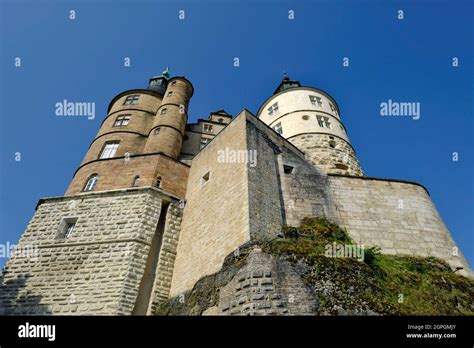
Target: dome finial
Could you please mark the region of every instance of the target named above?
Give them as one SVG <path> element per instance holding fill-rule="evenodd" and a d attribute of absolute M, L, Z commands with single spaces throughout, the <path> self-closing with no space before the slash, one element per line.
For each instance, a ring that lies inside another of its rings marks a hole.
<path fill-rule="evenodd" d="M 283 80 L 289 80 L 289 77 L 287 73 L 286 72 L 285 70 L 283 73 Z"/>

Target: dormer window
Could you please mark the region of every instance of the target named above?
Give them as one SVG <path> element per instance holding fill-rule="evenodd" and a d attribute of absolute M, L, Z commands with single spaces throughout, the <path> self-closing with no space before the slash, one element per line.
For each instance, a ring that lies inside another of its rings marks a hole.
<path fill-rule="evenodd" d="M 134 105 L 138 104 L 139 96 L 140 95 L 129 95 L 131 96 L 127 96 L 124 102 L 124 105 Z"/>
<path fill-rule="evenodd" d="M 204 131 L 207 132 L 213 132 L 213 126 L 210 124 L 204 124 Z"/>
<path fill-rule="evenodd" d="M 128 115 L 122 115 L 118 116 L 114 123 L 113 127 L 119 127 L 128 125 L 129 122 L 131 118 L 131 115 L 127 114 Z"/>
<path fill-rule="evenodd" d="M 279 107 L 278 106 L 278 102 L 275 103 L 266 110 L 268 110 L 268 114 L 271 115 L 275 112 L 277 112 Z"/>

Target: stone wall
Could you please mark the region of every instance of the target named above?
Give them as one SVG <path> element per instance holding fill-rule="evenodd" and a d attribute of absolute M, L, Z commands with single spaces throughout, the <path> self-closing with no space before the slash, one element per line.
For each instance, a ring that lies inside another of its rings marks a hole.
<path fill-rule="evenodd" d="M 263 125 L 256 122 L 250 122 L 254 117 L 249 115 L 246 124 L 247 149 L 257 155 L 255 163 L 249 163 L 248 170 L 249 218 L 251 238 L 273 238 L 280 233 L 283 220 L 282 214 L 283 210 L 280 188 L 280 181 L 279 164 L 277 160 L 277 153 L 281 151 L 279 147 L 267 136 Z"/>
<path fill-rule="evenodd" d="M 230 282 L 220 290 L 218 309 L 214 314 L 229 315 L 314 315 L 318 303 L 315 294 L 303 282 L 299 273 L 286 261 L 277 260 L 274 256 L 264 253 L 256 247 L 248 256 L 245 266 L 241 268 Z"/>
<path fill-rule="evenodd" d="M 472 276 L 472 271 L 451 236 L 425 188 L 414 183 L 372 178 L 364 178 L 330 175 L 330 187 L 339 219 L 338 223 L 347 228 L 349 234 L 356 243 L 368 246 L 380 246 L 383 253 L 390 254 L 426 256 L 433 256 L 446 260 L 453 269 L 464 267 L 459 273 Z"/>
<path fill-rule="evenodd" d="M 25 257 L 21 255 L 12 256 L 4 267 L 0 287 L 0 314 L 131 314 L 136 300 L 140 283 L 149 254 L 151 240 L 156 232 L 163 199 L 174 201 L 152 188 L 143 188 L 83 194 L 69 197 L 48 198 L 40 201 L 36 212 L 19 242 L 20 250 L 32 245 L 36 252 Z M 173 225 L 172 220 L 179 221 L 175 211 L 169 217 L 168 229 L 163 240 L 162 249 L 171 251 L 177 235 L 177 225 Z M 75 229 L 68 238 L 64 238 L 63 231 L 64 219 L 77 219 Z M 163 275 L 169 279 L 171 266 L 162 260 L 158 268 L 164 271 Z"/>
<path fill-rule="evenodd" d="M 150 310 L 149 312 L 153 312 L 159 302 L 168 299 L 170 291 L 176 256 L 179 237 L 181 229 L 182 216 L 183 208 L 179 202 L 178 203 L 174 202 L 168 208 L 165 228 L 162 240 L 162 245 L 156 270 L 156 274 Z"/>
<path fill-rule="evenodd" d="M 327 134 L 311 133 L 307 133 L 289 138 L 292 143 L 306 154 L 306 160 L 322 171 L 326 173 L 345 174 L 349 175 L 362 176 L 364 175 L 359 162 L 353 149 L 349 142 L 339 137 Z"/>
<path fill-rule="evenodd" d="M 298 157 L 301 162 L 304 155 L 291 144 L 246 110 L 244 110 L 201 151 L 194 157 L 189 175 L 183 221 L 171 291 L 172 297 L 191 289 L 194 283 L 203 276 L 217 272 L 226 256 L 241 245 L 251 239 L 271 239 L 278 235 L 284 222 L 283 206 L 284 202 L 280 183 L 282 166 L 278 159 L 278 153 L 285 152 L 289 156 Z M 256 161 L 234 161 L 229 157 L 224 163 L 219 160 L 219 151 L 227 151 L 256 152 Z M 205 173 L 210 173 L 210 179 L 205 185 L 201 185 L 202 178 Z"/>
<path fill-rule="evenodd" d="M 237 117 L 194 157 L 190 170 L 186 195 L 186 205 L 184 209 L 182 225 L 170 295 L 175 296 L 188 290 L 203 276 L 217 272 L 220 268 L 225 257 L 240 245 L 249 240 L 248 172 L 246 163 L 228 161 L 220 162 L 218 158 L 218 151 L 227 149 L 240 150 L 246 150 L 245 117 Z M 203 178 L 207 172 L 209 176 L 207 183 Z"/>
<path fill-rule="evenodd" d="M 93 174 L 99 174 L 99 179 L 94 190 L 101 191 L 132 187 L 136 176 L 140 176 L 139 187 L 155 186 L 158 175 L 162 178 L 160 189 L 184 199 L 189 169 L 189 165 L 183 163 L 167 156 L 163 154 L 149 154 L 147 155 L 132 155 L 127 158 L 122 157 L 98 160 L 87 164 L 79 168 L 75 174 L 65 194 L 69 196 L 77 194 L 82 192 L 89 178 Z"/>

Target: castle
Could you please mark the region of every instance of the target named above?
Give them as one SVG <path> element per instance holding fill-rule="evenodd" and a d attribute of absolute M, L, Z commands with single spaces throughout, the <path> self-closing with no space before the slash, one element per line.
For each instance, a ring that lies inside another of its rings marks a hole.
<path fill-rule="evenodd" d="M 39 250 L 35 258 L 13 255 L 4 266 L 0 287 L 0 314 L 109 314 L 113 315 L 150 314 L 160 302 L 190 290 L 198 280 L 219 270 L 225 258 L 247 242 L 259 239 L 270 239 L 279 236 L 282 224 L 297 225 L 304 216 L 323 216 L 345 227 L 355 242 L 368 246 L 379 246 L 383 253 L 437 257 L 446 260 L 453 269 L 464 275 L 473 275 L 434 206 L 425 187 L 414 182 L 365 176 L 349 139 L 336 102 L 328 93 L 316 88 L 306 87 L 285 75 L 277 89 L 262 105 L 255 116 L 245 108 L 234 118 L 223 110 L 212 112 L 208 119 L 200 119 L 194 124 L 188 124 L 188 105 L 193 94 L 193 85 L 185 77 L 172 77 L 166 72 L 150 79 L 148 88 L 127 90 L 112 99 L 105 117 L 82 162 L 77 169 L 64 196 L 43 198 L 38 202 L 35 213 L 19 242 L 19 249 L 32 244 Z M 225 305 L 214 314 L 225 314 Z"/>

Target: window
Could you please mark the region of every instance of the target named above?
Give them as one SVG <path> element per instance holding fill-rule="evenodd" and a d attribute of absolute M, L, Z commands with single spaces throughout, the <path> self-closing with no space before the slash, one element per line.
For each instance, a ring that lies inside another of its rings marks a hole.
<path fill-rule="evenodd" d="M 331 111 L 337 114 L 336 110 L 333 104 L 331 103 L 329 103 L 329 104 Z"/>
<path fill-rule="evenodd" d="M 189 140 L 189 136 L 188 135 L 184 135 L 184 141 L 185 141 Z"/>
<path fill-rule="evenodd" d="M 73 231 L 75 227 L 75 223 L 68 223 L 65 228 L 64 237 L 64 238 L 68 238 L 71 234 Z"/>
<path fill-rule="evenodd" d="M 200 184 L 202 188 L 203 187 L 209 182 L 210 178 L 210 172 L 205 173 L 201 178 L 201 180 Z"/>
<path fill-rule="evenodd" d="M 331 140 L 329 141 L 329 145 L 331 148 L 335 148 L 336 146 L 336 141 L 335 140 Z"/>
<path fill-rule="evenodd" d="M 154 129 L 154 135 L 156 135 L 160 133 L 160 127 L 158 127 Z"/>
<path fill-rule="evenodd" d="M 212 132 L 213 130 L 213 126 L 209 124 L 204 124 L 204 131 L 207 132 Z"/>
<path fill-rule="evenodd" d="M 221 123 L 223 123 L 224 119 L 223 121 L 223 118 L 218 118 L 218 122 Z"/>
<path fill-rule="evenodd" d="M 291 174 L 293 171 L 294 167 L 287 165 L 283 165 L 284 173 L 287 174 Z"/>
<path fill-rule="evenodd" d="M 321 116 L 317 116 L 318 123 L 320 127 L 325 128 L 332 128 L 328 117 Z"/>
<path fill-rule="evenodd" d="M 132 187 L 138 187 L 140 184 L 140 178 L 139 176 L 135 176 L 135 177 L 132 183 Z"/>
<path fill-rule="evenodd" d="M 283 132 L 281 123 L 277 123 L 279 124 L 276 124 L 273 128 L 277 133 L 282 134 Z"/>
<path fill-rule="evenodd" d="M 271 115 L 275 112 L 278 111 L 278 102 L 275 103 L 266 110 L 268 110 L 268 114 Z"/>
<path fill-rule="evenodd" d="M 200 142 L 200 149 L 204 148 L 210 141 L 212 139 L 208 138 L 202 138 Z"/>
<path fill-rule="evenodd" d="M 310 117 L 307 115 L 303 115 L 302 118 L 304 120 L 308 120 Z"/>
<path fill-rule="evenodd" d="M 174 94 L 173 93 L 171 90 L 170 93 L 169 91 L 167 96 L 170 97 Z"/>
<path fill-rule="evenodd" d="M 133 105 L 138 104 L 139 96 L 140 95 L 129 95 L 131 96 L 127 96 L 124 102 L 124 105 Z"/>
<path fill-rule="evenodd" d="M 167 113 L 167 108 L 163 108 L 162 110 L 161 108 L 160 114 L 162 115 Z"/>
<path fill-rule="evenodd" d="M 176 81 L 172 81 L 171 86 L 172 86 L 176 85 Z"/>
<path fill-rule="evenodd" d="M 159 176 L 156 178 L 155 185 L 156 188 L 161 188 L 162 178 L 163 177 Z"/>
<path fill-rule="evenodd" d="M 83 191 L 87 192 L 88 191 L 93 191 L 95 188 L 99 179 L 99 178 L 98 174 L 92 174 L 87 181 Z"/>
<path fill-rule="evenodd" d="M 129 121 L 130 121 L 131 115 L 127 114 L 128 115 L 122 115 L 118 116 L 114 123 L 113 127 L 117 127 L 124 126 L 128 125 Z"/>
<path fill-rule="evenodd" d="M 59 229 L 59 237 L 62 238 L 69 238 L 75 229 L 76 223 L 78 219 L 76 218 L 63 218 L 61 222 Z"/>
<path fill-rule="evenodd" d="M 319 97 L 314 95 L 310 95 L 309 98 L 312 105 L 317 105 L 321 107 L 323 107 L 322 99 Z"/>
<path fill-rule="evenodd" d="M 101 153 L 99 158 L 102 159 L 110 158 L 114 157 L 115 154 L 119 145 L 119 142 L 117 141 L 112 141 L 114 142 L 109 142 L 105 143 L 105 145 Z"/>
<path fill-rule="evenodd" d="M 344 164 L 336 163 L 335 166 L 335 168 L 345 170 L 349 169 L 348 168 L 348 166 Z"/>

